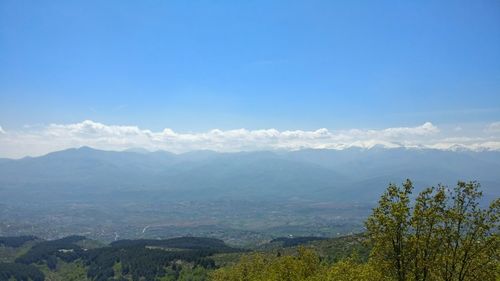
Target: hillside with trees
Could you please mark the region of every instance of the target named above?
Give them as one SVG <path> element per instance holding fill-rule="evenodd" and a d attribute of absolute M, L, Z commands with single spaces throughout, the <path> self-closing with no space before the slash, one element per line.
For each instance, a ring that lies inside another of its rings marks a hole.
<path fill-rule="evenodd" d="M 408 180 L 400 186 L 391 183 L 366 221 L 366 232 L 335 238 L 303 237 L 279 237 L 251 249 L 242 249 L 229 246 L 221 240 L 212 238 L 182 237 L 167 239 L 140 239 L 120 240 L 104 246 L 83 236 L 71 236 L 55 240 L 42 240 L 34 236 L 12 237 L 0 237 L 0 254 L 7 253 L 0 264 L 0 281 L 23 280 L 75 280 L 90 281 L 131 280 L 172 281 L 176 280 L 249 281 L 359 281 L 456 281 L 499 280 L 500 258 L 500 240 L 499 231 L 500 199 L 493 200 L 488 206 L 483 203 L 479 184 L 475 182 L 459 182 L 453 189 L 440 185 L 428 188 L 414 194 L 413 183 Z"/>

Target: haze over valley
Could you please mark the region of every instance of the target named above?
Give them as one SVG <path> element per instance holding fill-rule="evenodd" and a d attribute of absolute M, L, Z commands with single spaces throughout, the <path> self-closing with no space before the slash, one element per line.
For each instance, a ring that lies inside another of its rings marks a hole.
<path fill-rule="evenodd" d="M 228 153 L 209 151 L 195 151 L 179 154 L 162 151 L 151 152 L 144 150 L 106 151 L 83 147 L 50 153 L 43 156 L 18 159 L 3 159 L 0 163 L 0 234 L 9 236 L 30 234 L 49 239 L 77 234 L 104 241 L 113 241 L 117 239 L 172 237 L 190 235 L 220 238 L 237 245 L 262 243 L 274 237 L 287 236 L 336 236 L 363 231 L 363 223 L 388 183 L 402 183 L 407 177 L 413 180 L 418 190 L 440 183 L 452 186 L 459 180 L 481 180 L 486 202 L 499 196 L 500 170 L 500 153 L 495 151 L 445 151 L 441 150 L 374 147 L 370 149 L 354 148 L 342 150 L 310 149 L 294 151 L 263 151 Z"/>

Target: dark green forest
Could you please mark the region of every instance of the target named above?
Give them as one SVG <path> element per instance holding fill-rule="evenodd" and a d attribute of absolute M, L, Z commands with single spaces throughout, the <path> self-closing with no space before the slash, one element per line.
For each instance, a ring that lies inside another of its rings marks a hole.
<path fill-rule="evenodd" d="M 85 267 L 87 280 L 155 280 L 160 277 L 167 277 L 171 280 L 178 280 L 184 266 L 192 268 L 201 268 L 204 272 L 215 268 L 215 261 L 210 257 L 216 254 L 240 252 L 244 251 L 226 245 L 223 241 L 210 238 L 184 237 L 161 240 L 123 240 L 112 243 L 108 246 L 89 249 L 83 247 L 81 242 L 87 239 L 82 236 L 71 236 L 60 239 L 48 241 L 41 241 L 33 246 L 26 252 L 16 258 L 14 263 L 1 263 L 1 280 L 10 280 L 14 278 L 18 280 L 44 280 L 44 274 L 39 270 L 44 268 L 48 271 L 57 271 L 61 264 L 70 263 L 79 263 Z M 10 247 L 21 247 L 21 243 L 12 243 Z M 16 241 L 11 237 L 4 237 L 5 240 Z"/>

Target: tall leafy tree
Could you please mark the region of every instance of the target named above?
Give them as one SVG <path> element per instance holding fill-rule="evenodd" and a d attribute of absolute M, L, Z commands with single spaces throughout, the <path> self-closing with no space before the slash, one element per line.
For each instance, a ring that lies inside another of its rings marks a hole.
<path fill-rule="evenodd" d="M 411 229 L 409 233 L 409 250 L 410 255 L 412 276 L 413 280 L 420 281 L 434 280 L 435 278 L 431 276 L 433 267 L 435 266 L 441 244 L 440 237 L 442 226 L 442 222 L 444 218 L 443 213 L 446 207 L 446 195 L 444 187 L 440 186 L 436 189 L 433 187 L 423 190 L 416 198 L 410 223 Z"/>
<path fill-rule="evenodd" d="M 499 260 L 499 221 L 500 199 L 494 200 L 488 208 L 481 208 L 480 204 L 482 196 L 478 182 L 458 182 L 455 188 L 449 189 L 443 186 L 423 190 L 412 203 L 410 198 L 413 188 L 411 181 L 407 180 L 401 187 L 391 184 L 383 195 L 367 222 L 368 235 L 373 246 L 371 257 L 372 261 L 379 265 L 383 272 L 392 279 L 400 281 L 407 280 L 425 281 L 430 280 L 456 281 L 495 280 L 497 276 Z"/>
<path fill-rule="evenodd" d="M 451 200 L 443 213 L 443 226 L 440 235 L 439 260 L 436 269 L 442 279 L 446 281 L 485 280 L 495 280 L 494 272 L 498 263 L 499 239 L 499 221 L 500 199 L 493 201 L 487 209 L 482 209 L 479 202 L 482 195 L 479 184 L 475 182 L 459 182 L 455 188 L 450 193 Z"/>
<path fill-rule="evenodd" d="M 408 180 L 404 183 L 402 188 L 391 183 L 379 200 L 379 204 L 373 211 L 372 216 L 368 218 L 366 224 L 370 238 L 373 243 L 373 249 L 371 258 L 375 260 L 386 274 L 398 281 L 402 281 L 406 280 L 410 270 L 410 238 L 409 240 L 411 218 L 410 213 L 410 196 L 413 189 L 412 181 Z"/>

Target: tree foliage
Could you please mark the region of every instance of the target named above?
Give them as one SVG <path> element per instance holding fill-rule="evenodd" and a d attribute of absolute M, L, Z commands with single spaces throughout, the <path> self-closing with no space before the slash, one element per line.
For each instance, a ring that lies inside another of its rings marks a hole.
<path fill-rule="evenodd" d="M 378 205 L 366 223 L 370 240 L 373 245 L 371 259 L 391 278 L 398 281 L 413 280 L 419 281 L 434 280 L 452 281 L 495 280 L 499 258 L 499 215 L 500 200 L 493 201 L 488 208 L 481 208 L 480 204 L 482 195 L 480 191 L 480 185 L 476 182 L 460 182 L 452 189 L 442 186 L 428 188 L 419 193 L 415 200 L 410 200 L 414 185 L 408 179 L 401 187 L 391 184 L 381 198 Z"/>
<path fill-rule="evenodd" d="M 296 255 L 273 256 L 258 253 L 244 256 L 236 265 L 219 269 L 210 274 L 210 280 L 215 281 L 352 281 L 384 281 L 383 277 L 371 263 L 361 263 L 357 258 L 353 257 L 348 258 L 336 263 L 331 266 L 325 262 L 313 251 L 304 247 L 300 247 Z"/>

